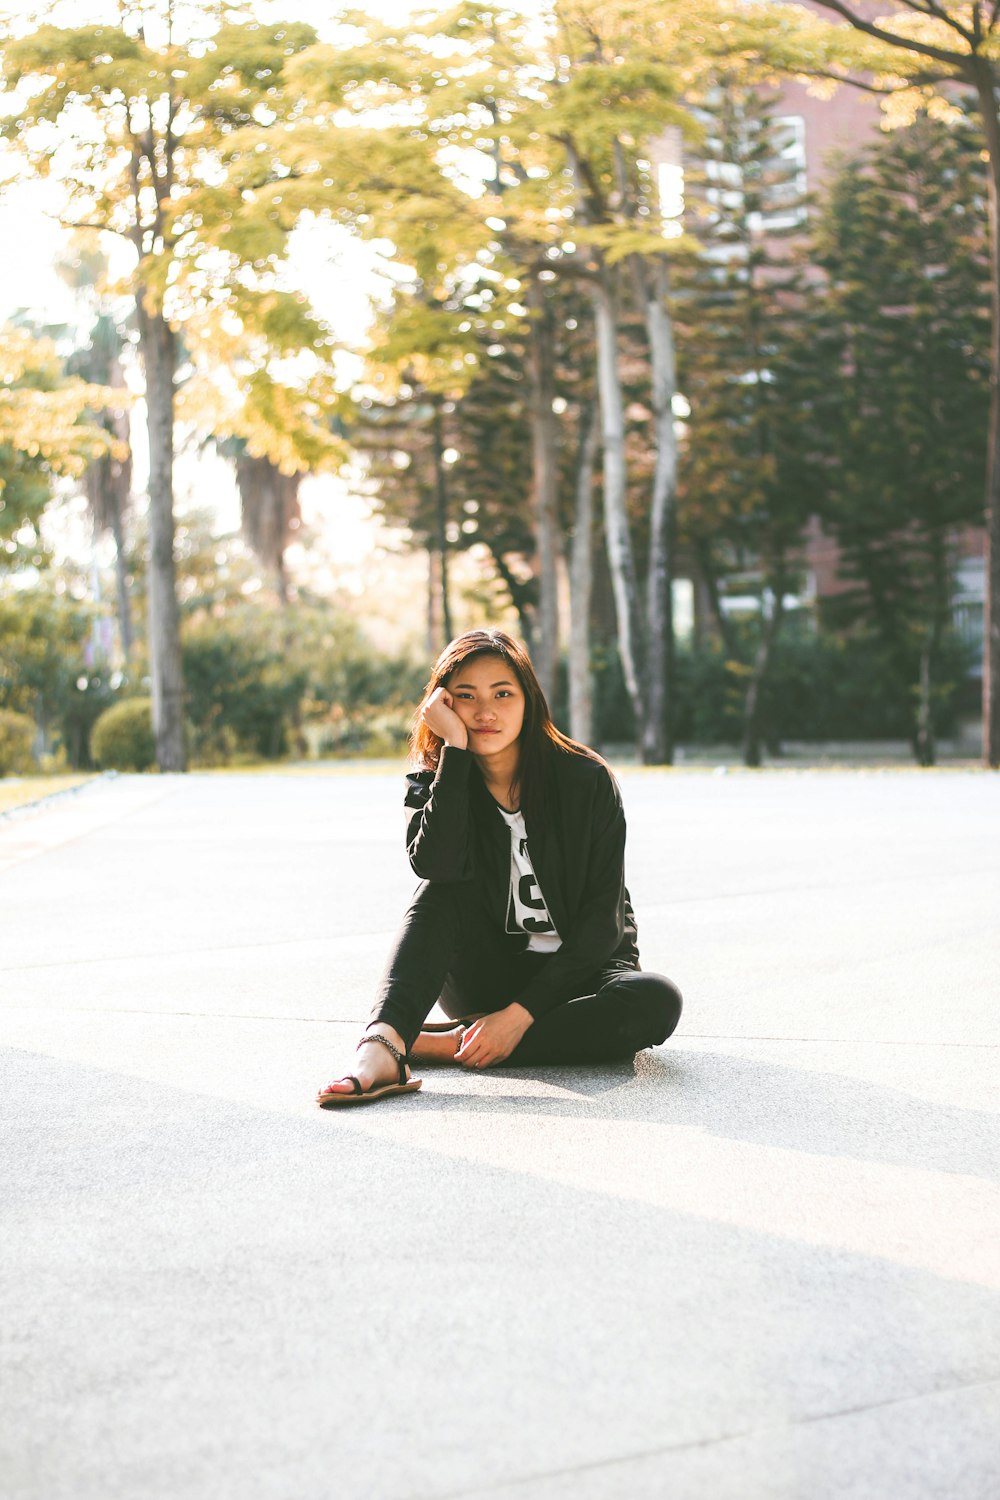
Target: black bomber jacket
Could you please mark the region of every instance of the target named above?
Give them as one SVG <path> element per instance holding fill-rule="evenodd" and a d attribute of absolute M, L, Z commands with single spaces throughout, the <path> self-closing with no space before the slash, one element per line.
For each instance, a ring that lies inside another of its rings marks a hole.
<path fill-rule="evenodd" d="M 536 1017 L 583 992 L 597 971 L 608 967 L 639 968 L 636 925 L 624 879 L 625 818 L 617 782 L 602 762 L 554 749 L 546 797 L 547 815 L 541 827 L 525 822 L 530 857 L 546 905 L 563 943 L 515 999 Z M 486 900 L 504 929 L 510 885 L 510 833 L 468 750 L 443 746 L 437 771 L 427 769 L 407 774 L 407 852 L 414 872 L 426 882 L 483 881 L 486 888 Z"/>

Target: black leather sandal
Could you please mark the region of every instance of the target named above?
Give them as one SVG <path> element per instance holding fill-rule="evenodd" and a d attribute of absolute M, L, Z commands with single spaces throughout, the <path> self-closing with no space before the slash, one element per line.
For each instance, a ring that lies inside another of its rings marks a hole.
<path fill-rule="evenodd" d="M 336 1107 L 370 1102 L 391 1095 L 415 1092 L 422 1087 L 422 1079 L 406 1078 L 406 1056 L 387 1038 L 377 1033 L 371 1033 L 362 1038 L 358 1046 L 371 1042 L 378 1042 L 392 1054 L 398 1066 L 398 1082 L 375 1084 L 366 1090 L 355 1075 L 346 1075 L 332 1082 L 351 1081 L 352 1092 L 335 1091 L 329 1084 L 317 1094 L 317 1103 L 322 1107 Z"/>

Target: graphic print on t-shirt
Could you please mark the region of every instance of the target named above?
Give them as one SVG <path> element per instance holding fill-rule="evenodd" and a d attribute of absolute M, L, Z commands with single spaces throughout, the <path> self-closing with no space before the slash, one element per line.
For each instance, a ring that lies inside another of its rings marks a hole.
<path fill-rule="evenodd" d="M 530 935 L 529 947 L 543 951 L 553 951 L 561 945 L 561 939 L 548 911 L 530 858 L 523 815 L 519 813 L 511 813 L 501 808 L 501 812 L 511 831 L 511 877 L 507 911 L 506 930 L 511 933 L 526 932 Z"/>

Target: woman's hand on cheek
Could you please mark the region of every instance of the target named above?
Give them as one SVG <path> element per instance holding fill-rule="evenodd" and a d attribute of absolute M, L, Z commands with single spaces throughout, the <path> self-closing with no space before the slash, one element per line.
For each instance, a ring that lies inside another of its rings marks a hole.
<path fill-rule="evenodd" d="M 453 698 L 444 687 L 439 687 L 429 697 L 421 712 L 421 717 L 426 726 L 449 745 L 464 749 L 468 747 L 468 732 L 465 725 L 453 707 Z"/>
<path fill-rule="evenodd" d="M 455 1055 L 455 1061 L 466 1067 L 486 1067 L 503 1061 L 510 1055 L 532 1023 L 533 1018 L 527 1010 L 515 1002 L 501 1010 L 486 1016 L 470 1025 L 465 1031 L 462 1043 Z"/>

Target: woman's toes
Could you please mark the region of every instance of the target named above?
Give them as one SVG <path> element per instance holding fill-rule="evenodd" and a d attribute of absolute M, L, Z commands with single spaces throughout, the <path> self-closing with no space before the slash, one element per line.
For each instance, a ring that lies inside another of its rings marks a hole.
<path fill-rule="evenodd" d="M 318 1098 L 332 1093 L 340 1093 L 353 1091 L 353 1087 L 349 1079 L 347 1077 L 332 1080 L 325 1086 L 318 1091 Z"/>

